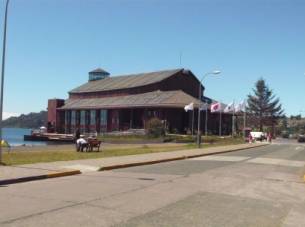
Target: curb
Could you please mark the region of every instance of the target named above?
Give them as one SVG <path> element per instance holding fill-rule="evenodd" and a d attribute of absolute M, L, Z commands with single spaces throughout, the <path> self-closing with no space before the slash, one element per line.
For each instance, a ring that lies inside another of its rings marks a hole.
<path fill-rule="evenodd" d="M 69 176 L 80 174 L 81 174 L 81 171 L 79 170 L 73 170 L 69 171 L 66 171 L 53 173 L 47 174 L 47 178 L 56 178 L 60 177 Z"/>
<path fill-rule="evenodd" d="M 199 154 L 193 155 L 182 156 L 174 158 L 163 159 L 151 161 L 138 162 L 125 164 L 114 165 L 102 167 L 99 168 L 98 171 L 105 171 L 114 169 L 118 169 L 132 167 L 145 165 L 156 164 L 165 162 L 169 162 L 174 161 L 187 159 L 199 157 L 208 156 L 212 155 L 217 154 L 227 153 L 236 151 L 249 149 L 266 146 L 270 144 L 263 144 L 261 145 L 252 147 L 238 148 L 225 151 L 221 151 L 212 153 Z M 304 176 L 304 181 L 305 179 L 305 174 Z"/>
<path fill-rule="evenodd" d="M 79 174 L 81 174 L 80 170 L 74 170 L 70 171 L 66 171 L 53 173 L 40 175 L 33 176 L 27 177 L 15 178 L 3 180 L 0 180 L 0 186 L 5 185 L 20 183 L 32 181 L 41 180 L 50 178 L 54 178 L 68 176 Z"/>

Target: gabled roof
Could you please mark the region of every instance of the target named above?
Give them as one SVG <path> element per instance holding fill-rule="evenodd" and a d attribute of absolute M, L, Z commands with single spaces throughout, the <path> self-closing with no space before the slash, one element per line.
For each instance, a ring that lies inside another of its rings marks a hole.
<path fill-rule="evenodd" d="M 76 88 L 70 91 L 69 93 L 83 93 L 103 91 L 116 90 L 129 88 L 138 87 L 155 83 L 159 82 L 170 77 L 183 70 L 184 69 L 175 69 L 171 70 L 167 70 L 154 72 L 135 74 L 108 77 L 101 80 L 91 81 Z"/>
<path fill-rule="evenodd" d="M 100 109 L 123 108 L 146 107 L 161 107 L 184 108 L 184 106 L 190 104 L 192 101 L 198 108 L 198 100 L 180 90 L 174 91 L 157 91 L 139 94 L 131 95 L 110 97 L 98 98 L 76 99 L 69 99 L 65 101 L 65 105 L 58 109 Z"/>

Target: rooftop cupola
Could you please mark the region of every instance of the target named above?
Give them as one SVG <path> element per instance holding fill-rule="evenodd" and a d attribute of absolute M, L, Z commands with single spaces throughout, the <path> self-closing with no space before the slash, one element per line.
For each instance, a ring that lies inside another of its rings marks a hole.
<path fill-rule="evenodd" d="M 98 68 L 94 70 L 89 72 L 89 82 L 92 81 L 100 80 L 105 78 L 108 77 L 109 77 L 110 73 L 109 73 L 106 71 L 100 68 Z"/>

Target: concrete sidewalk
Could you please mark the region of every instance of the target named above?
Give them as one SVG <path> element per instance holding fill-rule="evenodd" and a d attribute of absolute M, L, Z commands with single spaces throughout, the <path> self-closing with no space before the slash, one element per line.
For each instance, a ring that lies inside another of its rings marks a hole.
<path fill-rule="evenodd" d="M 255 143 L 253 144 L 244 144 L 224 146 L 200 149 L 193 149 L 176 151 L 145 154 L 123 156 L 94 159 L 89 159 L 43 163 L 31 164 L 15 166 L 0 166 L 0 185 L 4 185 L 8 184 L 17 183 L 35 180 L 39 180 L 48 178 L 65 176 L 83 173 L 93 171 L 100 171 L 126 167 L 144 165 L 183 159 L 228 152 L 268 145 L 265 143 Z"/>

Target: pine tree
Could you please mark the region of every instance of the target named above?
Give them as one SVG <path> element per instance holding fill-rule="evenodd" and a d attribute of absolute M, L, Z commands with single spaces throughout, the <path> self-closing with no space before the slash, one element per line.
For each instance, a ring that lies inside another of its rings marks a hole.
<path fill-rule="evenodd" d="M 272 91 L 269 88 L 266 84 L 264 79 L 260 79 L 256 82 L 254 90 L 253 88 L 254 95 L 248 95 L 248 110 L 258 121 L 260 131 L 263 131 L 263 127 L 266 126 L 272 126 L 272 131 L 274 131 L 274 126 L 279 118 L 283 115 L 283 111 L 280 102 L 279 98 L 276 98 Z"/>

